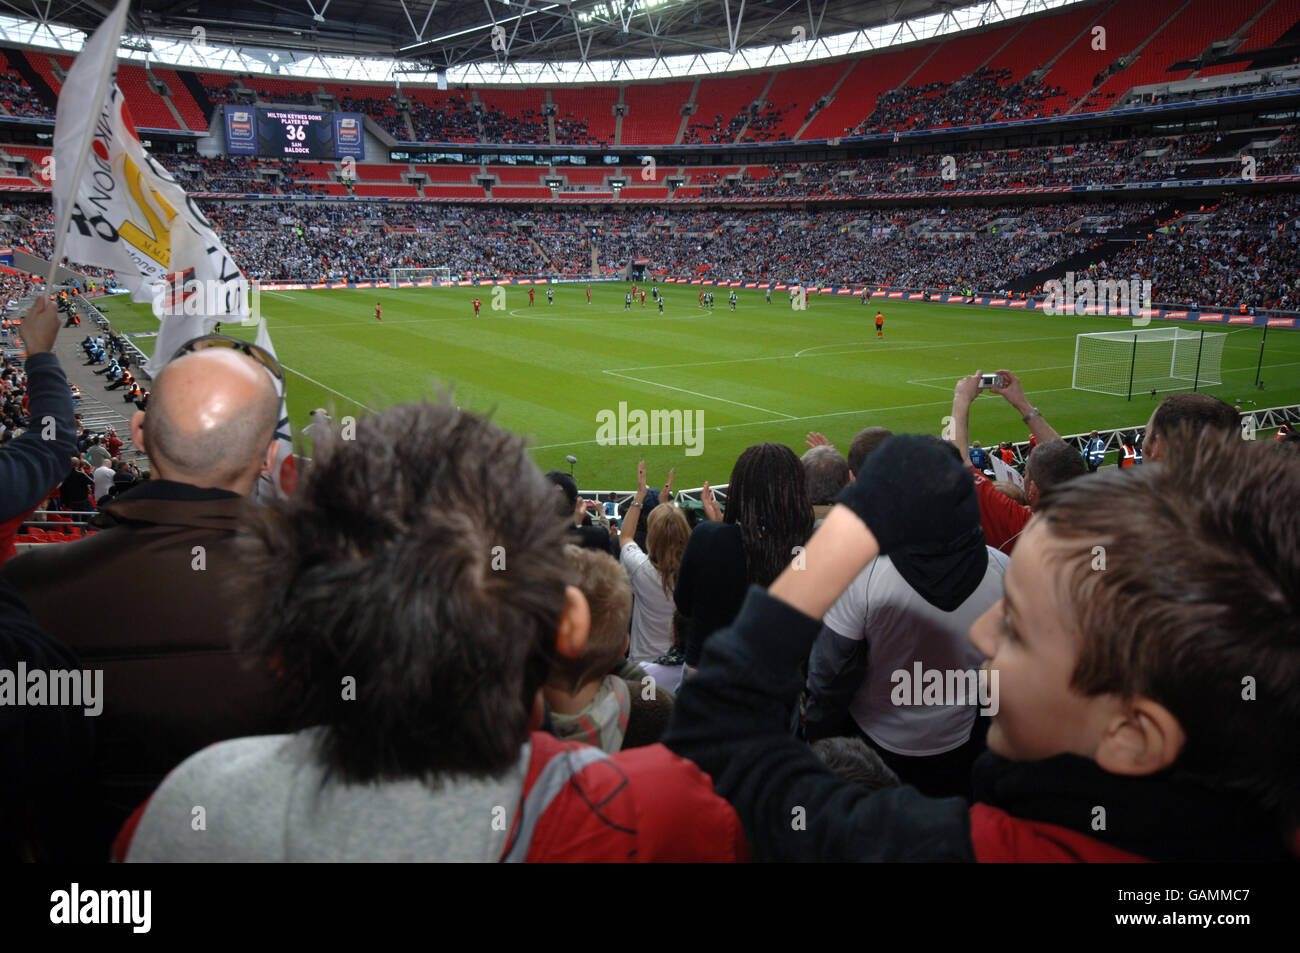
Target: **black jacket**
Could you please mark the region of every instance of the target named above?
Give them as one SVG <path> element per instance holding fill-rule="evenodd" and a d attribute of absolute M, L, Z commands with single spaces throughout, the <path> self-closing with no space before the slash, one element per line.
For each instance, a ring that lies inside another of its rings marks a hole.
<path fill-rule="evenodd" d="M 23 594 L 35 618 L 49 633 L 74 649 L 87 667 L 104 669 L 104 711 L 97 719 L 97 765 L 105 794 L 104 849 L 123 821 L 180 761 L 211 743 L 236 737 L 280 731 L 286 726 L 276 715 L 271 676 L 235 651 L 230 621 L 238 597 L 239 557 L 234 544 L 236 526 L 249 503 L 237 494 L 163 480 L 147 481 L 107 504 L 93 522 L 106 528 L 80 541 L 40 547 L 6 563 L 0 576 Z M 119 613 L 88 613 L 86 599 L 113 598 L 121 604 Z"/>
<path fill-rule="evenodd" d="M 48 862 L 107 861 L 107 851 L 96 850 L 92 834 L 94 798 L 93 741 L 96 718 L 87 716 L 84 708 L 56 705 L 24 706 L 0 703 L 0 843 L 0 861 L 31 860 Z M 74 652 L 48 636 L 34 620 L 18 592 L 0 580 L 0 668 L 16 680 L 21 662 L 29 672 L 82 669 Z"/>
<path fill-rule="evenodd" d="M 971 809 L 963 798 L 927 798 L 910 786 L 872 791 L 834 775 L 788 728 L 787 709 L 800 688 L 800 666 L 821 624 L 754 586 L 732 626 L 709 640 L 699 671 L 682 685 L 664 744 L 711 775 L 717 792 L 733 805 L 743 825 L 755 860 L 846 861 L 1100 860 L 1145 859 L 1171 861 L 1286 860 L 1289 855 L 1281 832 L 1261 811 L 1234 793 L 1213 789 L 1176 769 L 1144 778 L 1109 775 L 1088 759 L 1066 754 L 1036 762 L 1012 762 L 987 753 L 976 762 L 974 782 L 977 804 Z M 1094 830 L 1095 805 L 1107 808 L 1106 830 Z"/>
<path fill-rule="evenodd" d="M 76 453 L 76 440 L 71 393 L 67 379 L 56 357 L 49 352 L 30 355 L 26 362 L 30 426 L 24 433 L 0 450 L 0 524 L 34 508 L 67 476 L 71 468 L 71 457 Z M 46 417 L 53 421 L 53 439 L 46 439 Z"/>

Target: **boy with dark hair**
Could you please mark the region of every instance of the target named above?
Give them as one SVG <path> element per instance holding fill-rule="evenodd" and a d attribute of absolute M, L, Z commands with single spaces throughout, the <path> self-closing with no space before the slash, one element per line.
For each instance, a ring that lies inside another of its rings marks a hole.
<path fill-rule="evenodd" d="M 581 590 L 589 605 L 591 621 L 587 646 L 578 657 L 555 659 L 542 692 L 549 707 L 553 734 L 560 738 L 593 745 L 609 753 L 657 742 L 667 726 L 672 707 L 671 697 L 650 683 L 631 682 L 614 673 L 627 655 L 633 595 L 627 572 L 611 555 L 571 545 L 565 546 L 565 557 L 572 571 L 572 583 Z"/>
<path fill-rule="evenodd" d="M 518 437 L 449 404 L 416 403 L 361 419 L 350 441 L 331 431 L 313 447 L 313 465 L 290 500 L 251 515 L 243 530 L 245 578 L 239 586 L 242 643 L 276 671 L 281 700 L 294 717 L 299 733 L 242 738 L 211 746 L 180 764 L 122 830 L 114 854 L 128 860 L 480 860 L 735 860 L 747 855 L 737 818 L 699 770 L 658 744 L 612 755 L 542 733 L 541 687 L 556 660 L 580 657 L 590 636 L 591 610 L 563 557 L 564 521 L 555 518 L 555 487 L 541 475 Z M 196 838 L 189 825 L 193 804 L 207 807 L 207 829 Z"/>
<path fill-rule="evenodd" d="M 800 688 L 800 665 L 819 629 L 818 620 L 870 558 L 941 539 L 940 500 L 975 511 L 972 474 L 921 437 L 895 437 L 885 443 L 806 547 L 803 566 L 789 568 L 765 591 L 753 587 L 734 625 L 709 641 L 697 674 L 678 700 L 666 744 L 703 767 L 739 812 L 757 860 L 1194 861 L 1286 860 L 1291 856 L 1300 819 L 1300 696 L 1293 690 L 1300 657 L 1300 513 L 1290 503 L 1300 491 L 1300 470 L 1287 455 L 1225 433 L 1203 432 L 1198 439 L 1174 440 L 1169 463 L 1068 481 L 1049 495 L 1017 548 L 1004 579 L 1005 595 L 970 630 L 1000 688 L 985 755 L 975 764 L 973 807 L 960 798 L 928 799 L 909 787 L 869 794 L 835 776 L 789 733 L 785 710 Z M 793 808 L 802 807 L 807 830 L 790 825 Z"/>

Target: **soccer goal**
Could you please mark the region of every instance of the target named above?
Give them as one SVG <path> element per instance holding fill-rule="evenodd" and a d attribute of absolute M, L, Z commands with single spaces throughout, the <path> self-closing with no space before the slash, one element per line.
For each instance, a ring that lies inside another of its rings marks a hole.
<path fill-rule="evenodd" d="M 445 266 L 421 268 L 390 268 L 390 287 L 396 288 L 405 283 L 420 285 L 427 283 L 431 286 L 437 287 L 439 282 L 451 282 L 451 276 L 450 268 Z"/>
<path fill-rule="evenodd" d="M 1177 327 L 1082 333 L 1077 335 L 1072 387 L 1076 389 L 1131 398 L 1133 393 L 1176 391 L 1221 384 L 1221 360 L 1226 334 Z"/>

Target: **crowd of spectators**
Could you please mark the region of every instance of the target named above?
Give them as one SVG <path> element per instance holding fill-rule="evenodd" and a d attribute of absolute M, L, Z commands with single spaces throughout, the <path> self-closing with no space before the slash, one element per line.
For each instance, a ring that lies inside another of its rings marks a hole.
<path fill-rule="evenodd" d="M 1293 439 L 1242 441 L 1237 411 L 1208 394 L 1175 394 L 1155 406 L 1145 429 L 1146 459 L 1098 469 L 1059 434 L 1010 369 L 984 398 L 978 374 L 957 381 L 946 436 L 893 434 L 877 420 L 842 418 L 842 434 L 809 434 L 803 459 L 785 444 L 759 441 L 731 460 L 725 496 L 704 486 L 699 507 L 681 506 L 672 472 L 649 474 L 643 462 L 618 526 L 561 470 L 542 475 L 522 439 L 449 402 L 407 404 L 369 413 L 343 430 L 317 416 L 312 463 L 287 499 L 256 505 L 253 487 L 277 466 L 275 360 L 221 346 L 184 353 L 154 378 L 155 400 L 137 420 L 153 476 L 101 498 L 91 537 L 0 556 L 0 663 L 103 672 L 93 734 L 78 706 L 3 706 L 4 729 L 21 738 L 0 795 L 0 850 L 27 861 L 1071 861 L 1292 862 L 1300 851 L 1294 635 L 1300 567 L 1300 459 Z M 44 299 L 27 315 L 29 416 L 53 421 L 53 440 L 17 436 L 0 449 L 0 522 L 10 534 L 63 483 L 89 494 L 80 460 L 121 476 L 101 439 L 81 449 L 65 376 L 51 352 L 58 319 Z M 1000 397 L 1034 436 L 1015 494 L 990 481 L 969 440 L 973 414 L 1011 417 Z M 129 626 L 91 627 L 70 592 L 117 592 L 127 585 L 140 608 Z M 1258 701 L 1240 705 L 1240 671 L 1252 673 Z M 203 836 L 193 837 L 194 805 L 204 805 Z M 1097 802 L 1123 823 L 1095 824 Z"/>
<path fill-rule="evenodd" d="M 1063 90 L 1026 79 L 1017 83 L 1009 83 L 1011 71 L 1005 68 L 996 70 L 983 67 L 953 82 L 938 81 L 917 86 L 903 86 L 880 94 L 870 114 L 854 127 L 844 129 L 846 136 L 981 124 L 991 121 L 1034 118 L 1044 115 L 1044 104 L 1065 94 Z M 1056 106 L 1051 114 L 1059 114 L 1064 107 Z"/>
<path fill-rule="evenodd" d="M 836 162 L 782 163 L 771 166 L 771 174 L 755 177 L 745 171 L 724 181 L 700 179 L 704 194 L 719 197 L 759 196 L 770 197 L 842 197 L 877 194 L 932 193 L 957 190 L 1035 188 L 1159 181 L 1240 173 L 1239 156 L 1222 157 L 1221 163 L 1190 166 L 1186 160 L 1214 154 L 1217 137 L 1212 133 L 1174 137 L 1162 136 L 1119 140 L 1085 141 L 1070 144 L 998 150 L 954 150 L 945 154 L 898 156 Z M 1257 175 L 1293 174 L 1298 166 L 1292 126 L 1283 131 L 1281 141 L 1264 153 L 1255 155 Z"/>
<path fill-rule="evenodd" d="M 913 288 L 998 291 L 1072 256 L 1098 248 L 1120 230 L 1149 219 L 1156 208 L 1148 201 L 984 207 L 972 206 L 820 210 L 641 207 L 598 211 L 535 209 L 525 212 L 467 206 L 249 202 L 204 203 L 205 211 L 248 278 L 302 282 L 383 280 L 391 268 L 442 265 L 465 277 L 529 274 L 590 275 L 594 251 L 601 274 L 616 274 L 634 259 L 647 259 L 653 274 L 818 283 L 874 283 Z M 1150 224 L 1100 261 L 1098 277 L 1150 280 L 1156 300 L 1233 307 L 1244 301 L 1262 309 L 1300 309 L 1293 281 L 1298 261 L 1297 200 L 1284 192 L 1226 201 L 1201 211 L 1197 218 L 1159 228 Z M 14 216 L 0 228 L 0 239 L 48 254 L 53 233 L 49 204 L 30 201 L 8 207 Z M 24 278 L 6 277 L 4 300 L 14 303 L 32 290 Z M 804 174 L 829 180 L 835 175 L 826 165 L 804 168 Z M 94 280 L 108 277 L 101 269 L 83 269 Z"/>
<path fill-rule="evenodd" d="M 1024 207 L 795 212 L 768 210 L 738 213 L 638 208 L 602 213 L 538 210 L 523 217 L 503 215 L 500 210 L 463 207 L 384 207 L 384 214 L 362 219 L 354 207 L 263 203 L 214 205 L 208 215 L 249 277 L 300 280 L 350 280 L 385 276 L 390 267 L 447 264 L 454 273 L 476 276 L 521 273 L 589 274 L 593 246 L 603 271 L 616 272 L 634 258 L 648 258 L 661 273 L 826 281 L 874 281 L 911 286 L 1000 288 L 1019 277 L 1096 244 L 1104 231 L 1147 214 L 1151 208 L 1140 203 L 1064 207 Z M 1080 235 L 1071 226 L 1084 214 L 1090 218 L 1089 231 Z"/>
<path fill-rule="evenodd" d="M 409 118 L 415 137 L 415 141 L 446 142 L 478 142 L 481 136 L 478 113 L 473 110 L 469 99 L 454 94 L 443 103 L 436 106 L 414 99 L 410 103 Z"/>
<path fill-rule="evenodd" d="M 1191 225 L 1172 224 L 1148 240 L 1132 243 L 1098 265 L 1098 278 L 1150 280 L 1153 301 L 1225 307 L 1248 306 L 1263 309 L 1300 310 L 1300 288 L 1295 277 L 1300 274 L 1300 197 L 1286 194 L 1234 197 L 1204 211 L 1210 214 Z"/>
<path fill-rule="evenodd" d="M 0 75 L 0 106 L 6 114 L 17 117 L 28 118 L 55 119 L 55 111 L 41 100 L 19 74 L 10 71 Z"/>
<path fill-rule="evenodd" d="M 747 169 L 726 176 L 715 170 L 690 172 L 690 184 L 701 186 L 705 197 L 850 197 L 883 194 L 923 194 L 959 190 L 1038 188 L 1157 181 L 1240 174 L 1239 155 L 1219 156 L 1221 135 L 1204 133 L 1114 140 L 1102 140 L 996 150 L 956 150 L 943 154 L 902 155 L 830 162 L 777 163 L 756 174 Z M 161 156 L 171 172 L 191 191 L 319 193 L 319 181 L 308 181 L 298 160 L 187 156 Z M 1294 173 L 1300 165 L 1295 126 L 1286 126 L 1275 134 L 1277 141 L 1265 151 L 1254 152 L 1256 176 Z"/>

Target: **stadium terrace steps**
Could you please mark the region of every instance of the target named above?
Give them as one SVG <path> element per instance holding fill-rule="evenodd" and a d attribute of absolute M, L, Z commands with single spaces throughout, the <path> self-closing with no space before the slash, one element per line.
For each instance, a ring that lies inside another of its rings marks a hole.
<path fill-rule="evenodd" d="M 86 356 L 79 343 L 86 335 L 99 333 L 94 322 L 83 315 L 83 323 L 77 327 L 62 329 L 56 339 L 54 351 L 70 382 L 80 389 L 83 396 L 76 406 L 75 412 L 80 415 L 86 429 L 95 432 L 103 432 L 111 425 L 123 443 L 122 456 L 128 459 L 136 455 L 137 449 L 131 441 L 129 417 L 136 412 L 136 405 L 123 401 L 120 390 L 105 391 L 105 376 L 92 373 L 105 365 L 86 366 Z M 140 370 L 133 359 L 131 371 L 140 378 L 142 388 L 148 389 L 149 378 L 136 372 Z M 96 299 L 96 305 L 103 303 L 103 299 Z"/>
<path fill-rule="evenodd" d="M 182 124 L 181 128 L 187 128 L 193 131 L 206 132 L 209 127 L 207 118 L 211 110 L 211 104 L 201 86 L 186 80 L 180 71 L 160 67 L 153 70 L 154 75 L 168 87 L 169 95 L 165 98 L 177 113 L 177 118 Z M 202 100 L 196 98 L 195 87 L 202 93 Z"/>
<path fill-rule="evenodd" d="M 658 145 L 681 142 L 684 131 L 684 121 L 692 118 L 681 114 L 682 106 L 691 100 L 698 86 L 698 81 L 686 81 L 643 84 L 628 84 L 623 88 L 622 97 L 627 113 L 619 122 L 619 143 L 623 145 Z"/>
<path fill-rule="evenodd" d="M 1107 28 L 1107 51 L 1113 55 L 1112 60 L 1121 55 L 1127 57 L 1127 66 L 1106 77 L 1070 110 L 1065 114 L 1070 115 L 1080 111 L 1087 112 L 1108 108 L 1104 100 L 1119 100 L 1121 92 L 1144 83 L 1137 76 L 1146 74 L 1147 70 L 1136 71 L 1144 49 L 1173 23 L 1191 0 L 1148 0 L 1140 7 L 1116 12 L 1124 27 Z M 1134 47 L 1115 40 L 1142 35 L 1143 39 Z"/>
<path fill-rule="evenodd" d="M 691 117 L 694 111 L 693 109 L 684 109 L 688 106 L 692 106 L 696 103 L 701 81 L 697 78 L 692 85 L 691 90 L 686 102 L 682 104 L 681 118 L 673 144 L 682 144 Z"/>
<path fill-rule="evenodd" d="M 1170 203 L 1164 203 L 1148 216 L 1098 237 L 1099 245 L 1081 253 L 1063 259 L 1043 269 L 1026 275 L 1010 283 L 1008 290 L 1014 293 L 1026 293 L 1052 278 L 1060 279 L 1064 273 L 1086 274 L 1089 266 L 1109 258 L 1123 246 L 1135 241 L 1144 241 L 1157 225 L 1174 215 L 1174 206 Z"/>
<path fill-rule="evenodd" d="M 951 83 L 973 72 L 996 55 L 997 51 L 1013 38 L 1019 27 L 1003 26 L 985 32 L 956 35 L 941 42 L 932 53 L 902 85 L 922 86 L 934 82 Z"/>
<path fill-rule="evenodd" d="M 186 128 L 179 115 L 151 85 L 147 71 L 142 67 L 127 63 L 119 63 L 117 69 L 117 82 L 126 100 L 132 118 L 138 127 L 178 130 Z"/>
<path fill-rule="evenodd" d="M 205 132 L 214 106 L 244 90 L 267 102 L 320 104 L 322 94 L 355 96 L 370 119 L 402 141 L 443 127 L 452 141 L 490 142 L 504 137 L 519 143 L 609 142 L 617 146 L 657 146 L 704 142 L 792 142 L 842 137 L 872 112 L 881 93 L 912 85 L 954 81 L 980 68 L 1010 71 L 1013 84 L 1042 69 L 1041 83 L 1063 92 L 1037 106 L 1038 115 L 1091 113 L 1114 106 L 1132 87 L 1187 77 L 1201 78 L 1288 62 L 1300 51 L 1300 0 L 1098 0 L 942 38 L 872 52 L 858 58 L 675 81 L 515 89 L 479 87 L 453 94 L 420 88 L 403 88 L 416 112 L 394 109 L 392 84 L 340 85 L 268 76 L 251 77 L 160 68 L 151 71 L 168 91 L 161 94 L 148 86 L 150 72 L 137 63 L 122 63 L 118 79 L 141 126 Z M 13 49 L 3 52 L 11 68 L 33 91 L 33 98 L 52 108 L 70 56 Z M 437 116 L 454 94 L 485 107 L 475 118 Z M 1202 67 L 1199 59 L 1215 41 L 1231 40 L 1236 46 Z M 1106 28 L 1107 49 L 1093 51 L 1091 29 Z M 748 105 L 757 100 L 773 105 L 760 121 L 749 114 Z M 1127 66 L 1093 82 L 1121 56 L 1128 57 Z M 683 104 L 695 104 L 695 115 L 682 115 Z M 814 113 L 811 107 L 824 97 L 828 105 Z"/>
<path fill-rule="evenodd" d="M 36 98 L 51 111 L 55 110 L 57 103 L 57 93 L 44 76 L 34 65 L 22 50 L 7 49 L 3 51 L 11 68 L 21 76 L 24 81 L 32 90 Z"/>
<path fill-rule="evenodd" d="M 851 60 L 846 64 L 840 63 L 835 65 L 842 68 L 836 80 L 825 95 L 827 100 L 826 108 L 834 101 L 840 88 L 851 72 L 854 64 Z M 810 113 L 803 119 L 800 125 L 791 138 L 793 140 L 801 139 L 808 127 L 822 110 Z M 812 101 L 814 103 L 822 97 L 818 97 Z"/>
<path fill-rule="evenodd" d="M 846 135 L 872 112 L 881 93 L 905 84 L 906 80 L 921 64 L 923 57 L 933 52 L 933 43 L 886 51 L 854 62 L 841 82 L 843 93 L 814 116 L 803 132 L 804 139 L 831 139 Z"/>

